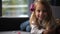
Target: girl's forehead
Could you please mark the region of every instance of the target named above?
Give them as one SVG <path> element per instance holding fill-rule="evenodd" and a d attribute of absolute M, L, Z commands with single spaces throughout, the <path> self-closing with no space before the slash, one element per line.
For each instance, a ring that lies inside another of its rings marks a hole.
<path fill-rule="evenodd" d="M 45 6 L 41 4 L 37 4 L 36 7 L 36 9 L 45 9 Z"/>

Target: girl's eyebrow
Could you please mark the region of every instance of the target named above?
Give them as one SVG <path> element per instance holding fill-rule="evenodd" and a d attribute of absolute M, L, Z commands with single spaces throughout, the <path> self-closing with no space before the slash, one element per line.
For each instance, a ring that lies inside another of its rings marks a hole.
<path fill-rule="evenodd" d="M 42 9 L 36 9 L 39 10 L 46 10 L 46 8 Z"/>

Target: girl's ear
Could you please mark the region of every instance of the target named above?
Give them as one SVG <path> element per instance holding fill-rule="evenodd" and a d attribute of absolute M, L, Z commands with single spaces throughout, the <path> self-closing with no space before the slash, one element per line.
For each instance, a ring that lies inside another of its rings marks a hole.
<path fill-rule="evenodd" d="M 31 4 L 30 7 L 30 11 L 34 11 L 35 10 L 34 5 L 35 4 Z"/>

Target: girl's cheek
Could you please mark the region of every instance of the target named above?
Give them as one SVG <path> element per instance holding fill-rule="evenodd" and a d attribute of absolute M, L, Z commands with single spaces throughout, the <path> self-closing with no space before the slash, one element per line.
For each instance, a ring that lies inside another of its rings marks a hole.
<path fill-rule="evenodd" d="M 36 18 L 40 17 L 38 16 L 40 15 L 36 14 Z"/>

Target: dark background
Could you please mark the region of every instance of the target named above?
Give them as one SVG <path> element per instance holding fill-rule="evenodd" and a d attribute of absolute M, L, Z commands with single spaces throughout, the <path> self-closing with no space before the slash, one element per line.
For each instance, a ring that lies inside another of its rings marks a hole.
<path fill-rule="evenodd" d="M 9 31 L 16 30 L 20 30 L 19 26 L 20 26 L 21 23 L 29 19 L 30 18 L 0 18 L 0 31 Z"/>

